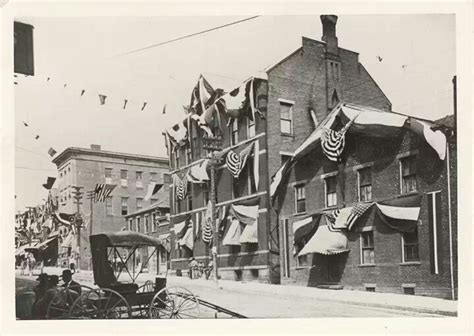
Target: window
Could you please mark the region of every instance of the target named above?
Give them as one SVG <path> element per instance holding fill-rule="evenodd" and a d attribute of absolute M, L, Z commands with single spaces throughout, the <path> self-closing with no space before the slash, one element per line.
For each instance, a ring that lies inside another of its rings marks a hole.
<path fill-rule="evenodd" d="M 112 168 L 105 168 L 105 180 L 106 184 L 112 184 Z"/>
<path fill-rule="evenodd" d="M 207 206 L 208 203 L 210 198 L 209 185 L 208 183 L 203 183 L 205 184 L 201 184 L 202 188 L 203 202 L 203 206 Z"/>
<path fill-rule="evenodd" d="M 160 254 L 160 258 L 161 264 L 165 264 L 167 261 L 167 252 L 165 250 L 161 249 Z"/>
<path fill-rule="evenodd" d="M 306 210 L 306 205 L 305 186 L 303 185 L 299 185 L 295 186 L 295 213 L 304 213 Z"/>
<path fill-rule="evenodd" d="M 146 215 L 144 217 L 144 233 L 148 233 L 149 231 L 149 217 L 150 216 Z"/>
<path fill-rule="evenodd" d="M 136 210 L 138 211 L 142 209 L 143 207 L 143 199 L 141 198 L 137 198 L 136 201 Z"/>
<path fill-rule="evenodd" d="M 373 264 L 375 263 L 374 256 L 374 244 L 373 231 L 367 231 L 361 233 L 361 264 Z"/>
<path fill-rule="evenodd" d="M 180 165 L 180 149 L 178 148 L 176 148 L 175 153 L 175 169 L 179 169 Z"/>
<path fill-rule="evenodd" d="M 187 146 L 186 149 L 186 154 L 187 164 L 190 164 L 192 161 L 192 153 L 191 146 Z"/>
<path fill-rule="evenodd" d="M 238 143 L 239 141 L 239 134 L 238 123 L 238 119 L 234 118 L 232 123 L 230 125 L 230 133 L 231 145 L 234 145 Z"/>
<path fill-rule="evenodd" d="M 128 198 L 126 197 L 122 197 L 121 200 L 121 214 L 123 215 L 127 215 L 128 213 Z"/>
<path fill-rule="evenodd" d="M 325 197 L 326 203 L 326 207 L 336 206 L 337 204 L 337 176 L 333 176 L 325 179 L 325 187 L 326 199 Z"/>
<path fill-rule="evenodd" d="M 415 295 L 415 287 L 413 286 L 403 286 L 403 294 L 410 295 Z"/>
<path fill-rule="evenodd" d="M 414 232 L 407 233 L 403 233 L 402 236 L 402 242 L 403 246 L 402 255 L 402 261 L 404 262 L 408 262 L 419 261 L 418 235 L 417 228 L 416 228 Z"/>
<path fill-rule="evenodd" d="M 292 112 L 293 104 L 285 102 L 280 101 L 280 119 L 281 133 L 287 135 L 292 135 L 292 125 L 292 118 L 293 110 Z"/>
<path fill-rule="evenodd" d="M 254 166 L 253 160 L 255 159 L 253 157 L 249 157 L 247 160 L 247 166 L 246 171 L 247 169 L 248 193 L 249 195 L 253 194 L 257 192 L 255 184 L 255 180 L 253 168 Z"/>
<path fill-rule="evenodd" d="M 133 219 L 129 219 L 128 222 L 128 230 L 131 231 L 133 230 Z"/>
<path fill-rule="evenodd" d="M 113 214 L 112 201 L 112 197 L 110 196 L 109 195 L 106 199 L 106 215 L 108 216 L 112 216 Z"/>
<path fill-rule="evenodd" d="M 158 219 L 158 213 L 154 213 L 153 215 L 152 228 L 153 232 L 156 232 L 158 229 L 159 222 Z"/>
<path fill-rule="evenodd" d="M 359 195 L 359 201 L 367 201 L 372 199 L 372 183 L 371 168 L 369 167 L 358 170 Z"/>
<path fill-rule="evenodd" d="M 127 187 L 128 185 L 128 174 L 127 170 L 121 170 L 121 186 L 123 187 Z"/>
<path fill-rule="evenodd" d="M 416 165 L 415 156 L 412 156 L 401 159 L 400 163 L 401 171 L 401 190 L 402 194 L 413 192 L 417 190 L 416 173 Z"/>
<path fill-rule="evenodd" d="M 253 121 L 248 118 L 247 119 L 247 138 L 251 138 L 255 136 L 256 134 L 256 129 L 255 120 L 253 120 Z"/>
<path fill-rule="evenodd" d="M 137 171 L 136 174 L 136 187 L 137 189 L 141 189 L 143 188 L 143 184 L 142 177 L 143 175 L 141 171 Z"/>
<path fill-rule="evenodd" d="M 141 219 L 142 218 L 138 217 L 136 219 L 136 230 L 137 232 L 141 232 Z"/>
<path fill-rule="evenodd" d="M 193 202 L 191 190 L 188 191 L 187 200 L 187 210 L 190 211 L 193 209 Z"/>
<path fill-rule="evenodd" d="M 150 182 L 157 182 L 157 173 L 155 172 L 150 172 Z"/>

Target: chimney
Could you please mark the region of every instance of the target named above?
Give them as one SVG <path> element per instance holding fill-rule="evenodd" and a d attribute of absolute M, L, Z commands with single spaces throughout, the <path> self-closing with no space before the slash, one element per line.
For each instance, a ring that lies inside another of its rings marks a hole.
<path fill-rule="evenodd" d="M 336 31 L 337 15 L 321 15 L 320 18 L 322 23 L 323 29 L 323 33 L 322 40 L 327 43 L 326 51 L 331 54 L 338 55 L 338 40 L 336 35 Z"/>
<path fill-rule="evenodd" d="M 96 144 L 91 144 L 90 147 L 92 150 L 96 150 L 99 151 L 101 150 L 101 146 Z"/>

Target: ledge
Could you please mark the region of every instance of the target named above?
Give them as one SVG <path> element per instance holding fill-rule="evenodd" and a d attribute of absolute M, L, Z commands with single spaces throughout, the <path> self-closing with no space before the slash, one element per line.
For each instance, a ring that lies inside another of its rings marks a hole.
<path fill-rule="evenodd" d="M 417 261 L 414 261 L 410 262 L 404 262 L 398 264 L 401 266 L 420 266 L 421 264 L 421 262 Z"/>
<path fill-rule="evenodd" d="M 374 267 L 377 265 L 375 264 L 362 264 L 358 265 L 358 267 Z"/>

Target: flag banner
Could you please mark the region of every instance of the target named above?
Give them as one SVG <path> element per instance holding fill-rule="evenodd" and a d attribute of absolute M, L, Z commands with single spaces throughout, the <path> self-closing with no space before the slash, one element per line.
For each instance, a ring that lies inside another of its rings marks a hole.
<path fill-rule="evenodd" d="M 270 191 L 270 196 L 272 200 L 274 200 L 284 177 L 285 177 L 289 174 L 287 174 L 290 169 L 290 161 L 292 160 L 287 160 L 277 171 L 271 178 Z"/>
<path fill-rule="evenodd" d="M 67 86 L 67 84 L 64 84 L 63 87 L 66 88 Z"/>
<path fill-rule="evenodd" d="M 200 163 L 189 168 L 188 172 L 187 173 L 188 181 L 192 183 L 205 183 L 210 180 L 207 171 L 207 167 L 209 163 L 209 159 L 205 159 Z"/>
<path fill-rule="evenodd" d="M 166 114 L 166 112 L 167 104 L 164 104 L 162 112 L 162 114 Z"/>
<path fill-rule="evenodd" d="M 105 103 L 105 99 L 106 101 L 107 96 L 99 94 L 100 105 L 104 105 Z"/>
<path fill-rule="evenodd" d="M 38 135 L 37 135 L 35 136 L 35 140 L 37 140 L 41 137 Z"/>
<path fill-rule="evenodd" d="M 154 182 L 150 182 L 150 183 L 148 186 L 147 194 L 145 195 L 144 200 L 147 201 L 151 198 L 151 196 L 157 193 L 163 186 L 163 184 L 161 184 Z"/>
<path fill-rule="evenodd" d="M 54 183 L 56 180 L 56 178 L 54 177 L 47 177 L 47 182 L 42 186 L 46 189 L 49 190 L 53 187 Z"/>
<path fill-rule="evenodd" d="M 210 105 L 207 105 L 209 100 L 213 94 L 214 90 L 207 80 L 201 75 L 199 76 L 198 82 L 194 88 L 192 92 L 190 104 L 190 108 L 192 108 L 196 114 L 201 115 L 206 109 Z"/>
<path fill-rule="evenodd" d="M 176 175 L 174 175 L 174 182 L 176 198 L 179 200 L 183 200 L 186 197 L 187 193 L 187 185 L 188 183 L 187 176 L 184 176 L 183 179 L 181 179 Z"/>
<path fill-rule="evenodd" d="M 81 89 L 81 93 L 80 96 L 82 97 L 84 95 L 85 91 L 84 88 L 82 91 Z"/>
<path fill-rule="evenodd" d="M 202 239 L 205 243 L 210 244 L 211 244 L 213 237 L 212 213 L 212 209 L 211 202 L 209 201 L 204 215 L 202 219 L 203 219 L 202 228 Z"/>
<path fill-rule="evenodd" d="M 48 153 L 50 157 L 54 157 L 56 154 L 57 153 L 56 150 L 55 150 L 52 148 L 51 147 L 48 151 Z"/>
<path fill-rule="evenodd" d="M 186 223 L 184 230 L 185 231 L 182 237 L 183 238 L 180 238 L 178 242 L 180 246 L 185 246 L 192 251 L 194 246 L 193 231 L 193 229 L 192 220 L 188 220 Z"/>
<path fill-rule="evenodd" d="M 378 211 L 379 217 L 386 225 L 399 232 L 413 232 L 416 228 L 420 212 L 421 202 L 422 198 L 420 194 L 416 194 L 414 195 L 404 196 L 391 200 L 376 203 L 377 207 L 380 211 Z"/>
<path fill-rule="evenodd" d="M 246 163 L 249 155 L 251 154 L 253 147 L 254 149 L 254 144 L 252 143 L 242 150 L 240 154 L 237 153 L 231 150 L 228 153 L 226 157 L 226 165 L 229 170 L 234 178 L 238 178 Z"/>
<path fill-rule="evenodd" d="M 355 223 L 374 203 L 360 203 L 352 207 L 348 207 L 341 209 L 336 210 L 331 214 L 334 219 L 334 223 L 328 223 L 330 229 L 334 229 L 338 230 L 343 229 L 351 230 Z"/>
<path fill-rule="evenodd" d="M 258 243 L 258 219 L 257 221 L 256 219 L 251 222 L 246 224 L 243 229 L 240 236 L 240 242 L 243 243 Z"/>
<path fill-rule="evenodd" d="M 223 239 L 223 245 L 231 246 L 232 245 L 241 245 L 241 225 L 238 219 L 234 218 L 229 222 L 231 223 L 228 230 Z"/>
<path fill-rule="evenodd" d="M 142 106 L 141 111 L 143 111 L 147 105 L 147 102 L 144 102 Z"/>
<path fill-rule="evenodd" d="M 104 202 L 107 197 L 109 196 L 116 186 L 117 185 L 105 184 L 96 184 L 96 186 L 94 192 L 94 202 Z"/>
<path fill-rule="evenodd" d="M 54 218 L 62 224 L 70 226 L 75 223 L 75 214 L 70 214 L 55 212 L 55 214 Z"/>
<path fill-rule="evenodd" d="M 183 121 L 166 130 L 166 132 L 169 138 L 174 141 L 177 145 L 181 146 L 184 144 L 188 137 L 188 130 L 185 126 Z"/>
<path fill-rule="evenodd" d="M 321 222 L 313 236 L 312 236 L 298 254 L 300 256 L 308 254 L 317 253 L 325 255 L 332 255 L 347 252 L 349 251 L 347 247 L 348 241 L 345 232 L 341 231 L 334 232 L 329 230 L 328 226 L 325 222 L 326 216 L 321 216 Z"/>
<path fill-rule="evenodd" d="M 246 225 L 251 224 L 258 219 L 258 214 L 259 206 L 257 205 L 249 206 L 232 204 L 230 209 L 229 212 L 230 215 L 237 218 L 241 223 Z"/>
<path fill-rule="evenodd" d="M 425 140 L 437 153 L 440 160 L 444 160 L 446 156 L 447 141 L 444 133 L 439 130 L 433 131 L 428 123 L 425 122 L 412 117 L 409 117 L 409 128 L 416 134 Z"/>
<path fill-rule="evenodd" d="M 344 133 L 325 128 L 323 128 L 321 143 L 322 148 L 324 153 L 329 160 L 336 162 L 340 161 L 341 156 L 345 146 L 345 135 Z"/>
<path fill-rule="evenodd" d="M 293 223 L 293 239 L 294 245 L 296 250 L 303 245 L 303 241 L 308 240 L 316 231 L 318 227 L 319 222 L 321 214 L 311 216 L 298 220 Z"/>
<path fill-rule="evenodd" d="M 442 262 L 440 262 L 442 259 L 442 245 L 443 243 L 442 238 L 441 201 L 441 192 L 427 193 L 428 214 L 429 222 L 429 238 L 430 272 L 433 274 L 440 274 Z"/>
<path fill-rule="evenodd" d="M 253 169 L 253 173 L 255 186 L 255 190 L 258 191 L 259 185 L 259 178 L 260 174 L 259 167 L 260 156 L 259 143 L 259 139 L 257 139 L 254 143 L 253 154 L 254 152 Z"/>
<path fill-rule="evenodd" d="M 128 100 L 126 99 L 124 99 L 123 109 L 125 110 L 126 108 L 126 104 L 127 106 Z"/>
<path fill-rule="evenodd" d="M 29 124 L 23 121 L 24 126 L 27 127 L 29 126 Z"/>
<path fill-rule="evenodd" d="M 175 233 L 178 240 L 182 238 L 185 234 L 187 230 L 189 222 L 191 221 L 191 214 L 185 214 L 187 215 L 182 215 L 175 217 L 173 221 L 174 223 L 173 228 Z"/>

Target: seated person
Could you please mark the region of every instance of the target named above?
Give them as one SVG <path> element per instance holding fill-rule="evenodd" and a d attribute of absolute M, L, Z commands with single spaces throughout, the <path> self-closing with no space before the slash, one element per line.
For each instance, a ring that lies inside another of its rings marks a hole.
<path fill-rule="evenodd" d="M 62 279 L 64 283 L 63 283 L 62 287 L 68 288 L 78 293 L 79 294 L 81 294 L 81 287 L 79 283 L 75 282 L 72 278 L 72 274 L 71 270 L 67 269 L 62 271 Z"/>
<path fill-rule="evenodd" d="M 47 314 L 47 310 L 49 305 L 51 301 L 58 292 L 57 286 L 60 278 L 56 275 L 52 275 L 48 277 L 48 288 L 42 297 L 33 305 L 32 312 L 32 317 L 35 319 L 45 319 Z"/>
<path fill-rule="evenodd" d="M 35 294 L 35 303 L 44 296 L 48 288 L 48 282 L 49 278 L 48 274 L 44 273 L 41 273 L 36 280 L 36 281 L 40 282 L 35 286 L 33 287 L 33 291 Z"/>

